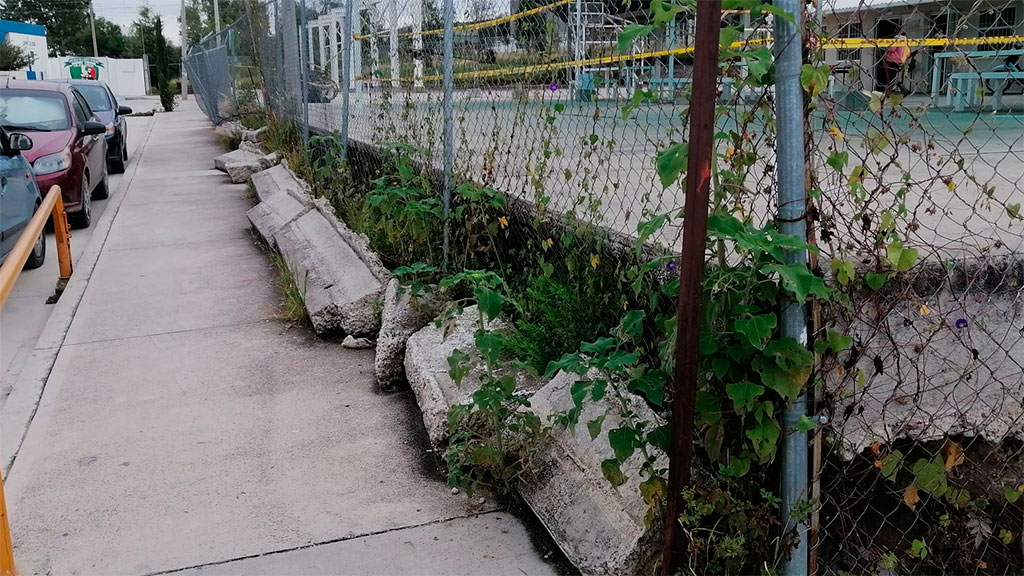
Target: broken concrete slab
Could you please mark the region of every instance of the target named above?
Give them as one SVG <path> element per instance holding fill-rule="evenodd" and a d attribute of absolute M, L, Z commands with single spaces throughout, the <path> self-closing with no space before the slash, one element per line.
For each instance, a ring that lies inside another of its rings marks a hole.
<path fill-rule="evenodd" d="M 615 457 L 608 440 L 608 432 L 618 427 L 622 411 L 610 396 L 598 401 L 586 403 L 579 418 L 580 424 L 604 416 L 602 432 L 592 440 L 587 426 L 577 426 L 575 432 L 555 425 L 550 439 L 535 455 L 531 466 L 520 478 L 516 489 L 548 530 L 558 545 L 583 574 L 608 575 L 648 573 L 657 554 L 661 531 L 660 526 L 647 527 L 645 520 L 648 509 L 640 494 L 642 455 L 634 454 L 621 468 L 628 481 L 616 488 L 601 473 L 601 461 Z M 531 409 L 546 423 L 552 415 L 572 409 L 571 385 L 584 378 L 574 373 L 560 372 L 531 398 Z M 631 409 L 643 419 L 661 425 L 662 421 L 641 399 L 633 397 Z M 667 460 L 659 465 L 667 466 Z"/>
<path fill-rule="evenodd" d="M 477 306 L 470 306 L 442 327 L 430 323 L 412 335 L 406 343 L 405 369 L 408 382 L 416 397 L 431 444 L 437 449 L 448 441 L 447 415 L 451 405 L 471 403 L 473 394 L 481 387 L 481 376 L 484 372 L 484 365 L 475 345 L 475 336 L 479 320 Z M 462 381 L 461 386 L 457 386 L 449 374 L 448 358 L 457 349 L 469 355 L 470 372 Z M 543 383 L 521 371 L 515 371 L 517 379 L 517 391 L 530 394 L 540 388 Z M 500 319 L 496 319 L 485 326 L 488 331 L 505 330 L 509 326 Z M 499 370 L 500 375 L 508 372 Z"/>
<path fill-rule="evenodd" d="M 258 163 L 261 154 L 255 153 L 240 149 L 220 155 L 214 159 L 214 168 L 223 172 L 227 172 L 227 165 L 231 163 L 247 162 Z"/>
<path fill-rule="evenodd" d="M 253 227 L 268 245 L 275 247 L 274 237 L 284 225 L 313 208 L 312 200 L 309 196 L 302 182 L 284 165 L 276 165 L 253 175 L 251 180 L 260 203 L 248 211 L 247 215 Z"/>
<path fill-rule="evenodd" d="M 276 165 L 280 163 L 282 159 L 281 155 L 277 152 L 272 152 L 261 157 L 259 161 L 263 169 L 267 169 Z"/>
<path fill-rule="evenodd" d="M 404 365 L 406 343 L 412 334 L 429 324 L 441 311 L 440 300 L 433 294 L 419 295 L 415 297 L 407 290 L 401 291 L 398 279 L 391 279 L 385 290 L 381 327 L 378 337 L 374 364 L 379 389 L 386 392 L 395 391 L 406 384 Z"/>
<path fill-rule="evenodd" d="M 239 143 L 238 149 L 253 153 L 262 155 L 264 153 L 262 149 L 259 144 L 254 142 L 244 140 Z"/>
<path fill-rule="evenodd" d="M 374 335 L 379 327 L 379 312 L 382 305 L 384 285 L 389 277 L 376 275 L 362 258 L 338 233 L 334 225 L 318 210 L 309 210 L 285 223 L 273 237 L 275 243 L 293 276 L 296 285 L 304 295 L 304 303 L 314 329 L 319 333 L 341 333 L 357 335 Z"/>
<path fill-rule="evenodd" d="M 262 165 L 259 161 L 254 162 L 230 162 L 225 165 L 225 170 L 233 183 L 243 183 L 248 182 L 252 175 L 264 169 Z"/>
<path fill-rule="evenodd" d="M 268 127 L 264 126 L 254 130 L 246 130 L 242 131 L 241 137 L 243 142 L 260 142 L 263 138 L 267 132 L 267 128 Z"/>

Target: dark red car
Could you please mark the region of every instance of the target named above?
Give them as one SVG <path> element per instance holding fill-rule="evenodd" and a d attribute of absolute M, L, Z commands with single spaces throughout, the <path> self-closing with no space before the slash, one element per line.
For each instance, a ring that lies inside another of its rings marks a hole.
<path fill-rule="evenodd" d="M 72 225 L 78 228 L 87 228 L 91 222 L 91 199 L 104 199 L 109 194 L 107 177 L 105 127 L 92 112 L 85 98 L 72 85 L 6 78 L 0 80 L 0 124 L 6 130 L 27 134 L 34 143 L 32 149 L 24 152 L 26 159 L 32 163 L 39 189 L 44 193 L 54 184 L 61 186 L 64 204 Z"/>

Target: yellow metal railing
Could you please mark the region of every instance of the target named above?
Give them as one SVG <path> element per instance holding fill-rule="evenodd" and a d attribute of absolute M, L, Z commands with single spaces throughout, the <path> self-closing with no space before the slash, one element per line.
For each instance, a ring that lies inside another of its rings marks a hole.
<path fill-rule="evenodd" d="M 52 186 L 39 207 L 0 268 L 0 311 L 24 266 L 36 241 L 43 232 L 47 219 L 51 216 L 54 224 L 59 270 L 57 293 L 62 292 L 72 273 L 70 242 L 70 230 L 62 199 L 61 191 L 58 186 Z M 2 470 L 0 470 L 0 576 L 12 576 L 16 573 L 13 558 L 13 549 L 3 485 Z"/>

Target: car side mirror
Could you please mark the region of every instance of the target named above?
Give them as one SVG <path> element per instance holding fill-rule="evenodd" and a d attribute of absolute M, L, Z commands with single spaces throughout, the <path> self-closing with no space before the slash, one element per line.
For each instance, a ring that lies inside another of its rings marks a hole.
<path fill-rule="evenodd" d="M 17 133 L 13 133 L 9 135 L 8 142 L 8 147 L 11 152 L 15 154 L 32 149 L 34 144 L 31 138 L 23 134 Z"/>
<path fill-rule="evenodd" d="M 106 133 L 106 127 L 104 123 L 92 121 L 88 121 L 84 123 L 81 131 L 83 135 L 98 135 Z"/>
<path fill-rule="evenodd" d="M 119 105 L 117 110 L 117 114 L 120 115 L 128 115 L 133 113 L 133 109 L 132 108 L 127 106 Z"/>

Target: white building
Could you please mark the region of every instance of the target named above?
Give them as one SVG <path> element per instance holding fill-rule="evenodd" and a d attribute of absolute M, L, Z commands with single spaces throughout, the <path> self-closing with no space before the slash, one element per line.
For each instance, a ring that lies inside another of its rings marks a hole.
<path fill-rule="evenodd" d="M 38 25 L 0 19 L 0 39 L 20 48 L 31 57 L 33 61 L 30 67 L 11 73 L 6 74 L 22 78 L 45 76 L 49 69 L 47 40 L 45 27 Z"/>

